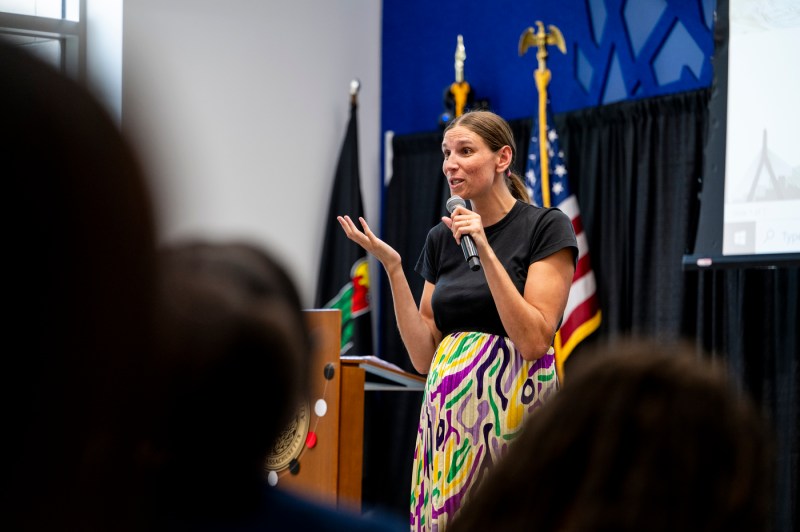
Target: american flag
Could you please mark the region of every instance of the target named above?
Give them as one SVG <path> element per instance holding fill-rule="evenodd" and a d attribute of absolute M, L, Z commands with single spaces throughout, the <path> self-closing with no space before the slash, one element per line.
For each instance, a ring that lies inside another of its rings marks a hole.
<path fill-rule="evenodd" d="M 563 158 L 564 154 L 559 148 L 559 138 L 554 126 L 549 100 L 547 101 L 546 114 L 540 118 L 539 113 L 534 116 L 525 175 L 525 183 L 533 204 L 542 207 L 555 206 L 570 217 L 577 239 L 579 253 L 577 265 L 560 329 L 557 333 L 554 344 L 557 370 L 562 380 L 564 363 L 576 346 L 600 326 L 601 314 L 597 297 L 595 276 L 591 267 L 587 238 L 583 230 L 577 198 L 570 192 L 566 167 Z M 543 147 L 539 140 L 541 118 L 546 120 L 546 137 Z M 549 170 L 543 177 L 542 165 Z"/>

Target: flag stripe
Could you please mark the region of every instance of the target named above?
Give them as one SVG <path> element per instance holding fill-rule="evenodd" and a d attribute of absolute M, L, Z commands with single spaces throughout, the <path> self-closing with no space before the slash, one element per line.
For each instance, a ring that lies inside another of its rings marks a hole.
<path fill-rule="evenodd" d="M 580 234 L 576 234 L 576 236 L 578 247 L 578 258 L 580 259 L 588 254 L 588 242 L 586 238 L 585 233 L 581 232 Z"/>
<path fill-rule="evenodd" d="M 560 329 L 562 337 L 562 341 L 569 339 L 577 328 L 584 322 L 591 318 L 597 311 L 597 298 L 594 292 L 577 304 L 569 316 L 562 324 Z"/>
<path fill-rule="evenodd" d="M 573 281 L 564 313 L 565 319 L 570 316 L 575 309 L 584 301 L 596 292 L 596 282 L 593 274 L 587 274 L 578 279 Z"/>
<path fill-rule="evenodd" d="M 570 195 L 562 202 L 557 205 L 560 210 L 569 216 L 573 220 L 580 215 L 579 209 L 576 197 L 574 195 Z"/>
<path fill-rule="evenodd" d="M 589 256 L 590 255 L 586 254 L 578 259 L 577 266 L 573 278 L 573 282 L 574 282 L 588 274 L 593 275 L 590 261 Z"/>
<path fill-rule="evenodd" d="M 596 310 L 595 314 L 591 316 L 588 320 L 581 323 L 566 340 L 562 342 L 561 331 L 558 332 L 556 338 L 557 351 L 562 352 L 561 370 L 563 374 L 563 363 L 569 356 L 577 344 L 581 342 L 592 333 L 599 328 L 601 322 L 602 314 L 600 310 Z"/>
<path fill-rule="evenodd" d="M 572 218 L 572 224 L 576 235 L 584 233 L 583 232 L 582 219 L 579 214 L 573 217 Z"/>

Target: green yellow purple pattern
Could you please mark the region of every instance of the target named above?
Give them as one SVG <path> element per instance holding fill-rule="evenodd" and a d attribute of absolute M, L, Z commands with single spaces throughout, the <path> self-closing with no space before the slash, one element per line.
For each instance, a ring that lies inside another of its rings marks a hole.
<path fill-rule="evenodd" d="M 449 334 L 439 345 L 434 356 L 426 384 L 414 457 L 410 517 L 412 530 L 442 532 L 447 522 L 488 470 L 505 452 L 509 442 L 520 429 L 528 414 L 543 404 L 559 387 L 552 353 L 532 362 L 523 360 L 511 341 L 504 337 L 483 333 L 469 332 Z"/>

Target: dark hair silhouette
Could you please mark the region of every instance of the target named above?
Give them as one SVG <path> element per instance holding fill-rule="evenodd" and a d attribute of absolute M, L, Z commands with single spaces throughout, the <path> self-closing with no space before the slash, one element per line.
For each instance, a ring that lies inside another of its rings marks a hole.
<path fill-rule="evenodd" d="M 595 530 L 599 531 L 768 530 L 771 483 L 770 439 L 764 423 L 748 400 L 731 388 L 723 370 L 694 355 L 694 348 L 684 344 L 668 345 L 645 341 L 627 341 L 582 356 L 590 361 L 572 369 L 564 387 L 550 403 L 530 418 L 507 455 L 453 521 L 451 532 L 490 530 L 518 531 L 534 529 L 545 531 Z"/>
<path fill-rule="evenodd" d="M 257 507 L 263 492 L 265 459 L 279 431 L 285 427 L 307 389 L 308 364 L 311 346 L 298 294 L 286 270 L 259 248 L 246 244 L 193 243 L 169 247 L 162 254 L 164 325 L 159 373 L 162 380 L 162 410 L 155 443 L 164 460 L 160 483 L 160 513 L 196 518 L 204 514 L 215 520 Z"/>
<path fill-rule="evenodd" d="M 9 461 L 5 482 L 10 488 L 4 500 L 14 529 L 43 528 L 122 529 L 135 527 L 141 471 L 137 465 L 139 437 L 147 420 L 143 407 L 147 358 L 152 351 L 155 283 L 155 235 L 153 215 L 145 181 L 135 155 L 110 118 L 86 90 L 24 52 L 0 43 L 0 117 L 0 166 L 6 191 L 8 276 L 6 305 L 14 315 L 7 327 L 11 349 L 4 372 L 8 381 L 5 422 Z"/>

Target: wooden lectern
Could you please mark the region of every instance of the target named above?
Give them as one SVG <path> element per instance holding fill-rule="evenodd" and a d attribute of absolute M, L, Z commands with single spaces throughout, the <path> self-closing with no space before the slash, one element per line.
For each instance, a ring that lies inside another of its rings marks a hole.
<path fill-rule="evenodd" d="M 309 499 L 360 512 L 363 459 L 364 397 L 365 390 L 423 390 L 425 378 L 405 371 L 391 364 L 374 357 L 340 357 L 341 321 L 340 310 L 304 310 L 314 345 L 310 367 L 310 389 L 308 411 L 308 436 L 316 435 L 315 444 L 307 438 L 295 460 L 295 474 L 288 468 L 279 473 L 278 487 Z M 366 374 L 376 375 L 382 382 L 369 382 Z M 319 407 L 319 401 L 323 401 L 327 408 Z"/>

